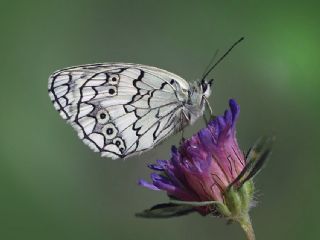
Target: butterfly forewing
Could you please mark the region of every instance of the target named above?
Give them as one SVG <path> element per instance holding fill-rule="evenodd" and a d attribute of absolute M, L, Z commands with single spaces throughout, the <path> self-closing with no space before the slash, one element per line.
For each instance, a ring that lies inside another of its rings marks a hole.
<path fill-rule="evenodd" d="M 60 70 L 51 75 L 49 79 L 49 94 L 54 106 L 63 118 L 67 120 L 77 131 L 80 138 L 95 151 L 101 152 L 102 156 L 114 158 L 125 157 L 150 149 L 168 136 L 184 127 L 187 123 L 183 113 L 183 104 L 187 99 L 187 92 L 189 85 L 185 80 L 174 74 L 158 68 L 143 65 L 115 63 L 117 64 L 97 64 L 78 66 Z"/>

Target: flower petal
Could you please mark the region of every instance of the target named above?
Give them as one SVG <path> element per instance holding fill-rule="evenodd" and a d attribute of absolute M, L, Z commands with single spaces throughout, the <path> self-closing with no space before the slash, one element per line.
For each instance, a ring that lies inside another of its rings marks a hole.
<path fill-rule="evenodd" d="M 142 179 L 141 178 L 138 182 L 139 185 L 145 187 L 149 189 L 158 191 L 160 190 L 162 190 L 152 184 Z"/>
<path fill-rule="evenodd" d="M 206 128 L 201 130 L 200 130 L 198 134 L 200 141 L 202 145 L 207 152 L 211 152 L 211 148 L 214 147 L 214 141 L 213 143 L 212 133 Z"/>
<path fill-rule="evenodd" d="M 234 99 L 230 99 L 229 101 L 229 105 L 232 113 L 232 121 L 233 125 L 234 125 L 238 117 L 240 112 L 240 108 L 239 106 Z"/>
<path fill-rule="evenodd" d="M 154 170 L 159 171 L 164 171 L 164 167 L 160 165 L 154 164 L 149 164 L 147 165 L 150 169 Z"/>

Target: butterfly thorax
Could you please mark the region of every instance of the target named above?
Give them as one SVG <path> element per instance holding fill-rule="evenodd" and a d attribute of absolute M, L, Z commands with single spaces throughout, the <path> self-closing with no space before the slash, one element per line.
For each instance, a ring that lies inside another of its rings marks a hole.
<path fill-rule="evenodd" d="M 210 96 L 211 92 L 211 87 L 210 89 L 211 82 L 204 81 L 198 82 L 196 81 L 190 88 L 188 92 L 188 99 L 185 105 L 186 110 L 187 109 L 188 113 L 189 123 L 192 124 L 201 116 L 202 116 L 205 109 L 206 99 Z"/>

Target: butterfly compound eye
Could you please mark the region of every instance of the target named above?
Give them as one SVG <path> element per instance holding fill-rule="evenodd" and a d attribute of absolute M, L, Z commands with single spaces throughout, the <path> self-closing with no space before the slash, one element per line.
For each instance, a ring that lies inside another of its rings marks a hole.
<path fill-rule="evenodd" d="M 201 85 L 203 93 L 205 93 L 207 91 L 208 85 L 206 82 L 202 82 Z"/>

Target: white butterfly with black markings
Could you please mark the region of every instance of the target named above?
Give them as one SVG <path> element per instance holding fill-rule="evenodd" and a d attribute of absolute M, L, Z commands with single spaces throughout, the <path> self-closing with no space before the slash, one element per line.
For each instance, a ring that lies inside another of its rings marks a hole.
<path fill-rule="evenodd" d="M 76 130 L 79 136 L 90 148 L 104 156 L 114 158 L 124 158 L 151 149 L 169 136 L 179 131 L 188 125 L 192 124 L 203 114 L 207 100 L 211 92 L 210 86 L 212 81 L 201 80 L 190 85 L 187 81 L 177 75 L 158 68 L 139 64 L 121 63 L 105 63 L 103 64 L 93 64 L 71 67 L 56 71 L 50 76 L 48 85 L 49 95 L 55 107 L 63 118 L 69 122 Z M 205 76 L 212 70 L 213 66 Z"/>

